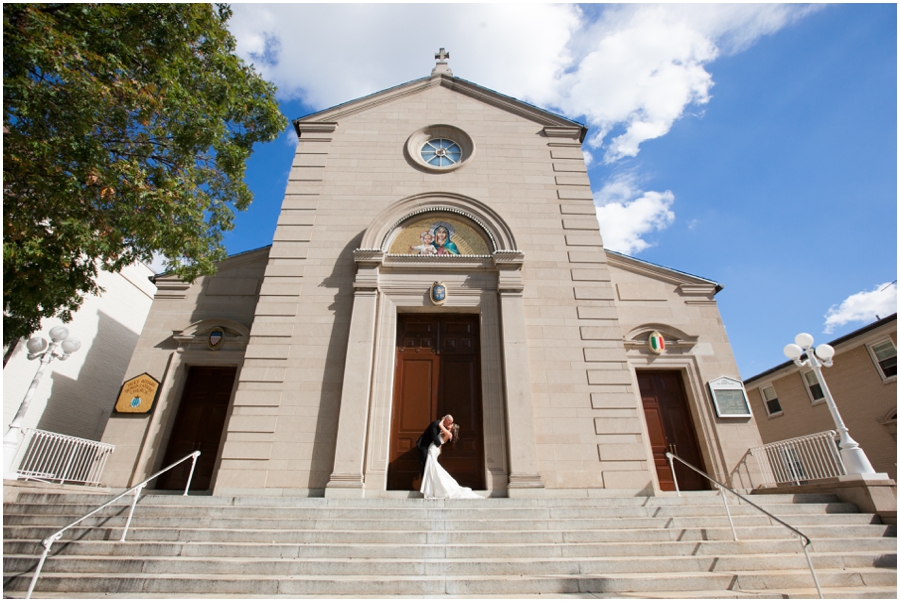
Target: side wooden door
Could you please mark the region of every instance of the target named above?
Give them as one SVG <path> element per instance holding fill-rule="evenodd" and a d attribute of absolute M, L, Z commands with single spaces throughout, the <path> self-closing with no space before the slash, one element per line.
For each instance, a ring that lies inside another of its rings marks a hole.
<path fill-rule="evenodd" d="M 189 368 L 186 381 L 161 469 L 197 450 L 201 451 L 191 482 L 190 491 L 205 491 L 210 489 L 220 443 L 236 374 L 236 367 L 209 367 L 195 366 Z M 160 476 L 156 484 L 156 489 L 185 489 L 192 464 L 190 459 Z"/>
<path fill-rule="evenodd" d="M 480 370 L 480 343 L 478 316 L 454 314 L 406 314 L 398 316 L 397 350 L 388 477 L 388 490 L 419 490 L 421 478 L 421 464 L 416 442 L 427 426 L 436 419 L 449 413 L 461 427 L 459 443 L 444 446 L 440 462 L 460 484 L 475 489 L 484 489 L 483 437 Z"/>
<path fill-rule="evenodd" d="M 638 371 L 637 376 L 656 470 L 661 489 L 665 491 L 675 491 L 675 485 L 670 466 L 665 454 L 668 450 L 700 469 L 705 471 L 702 457 L 688 406 L 681 373 L 676 371 Z M 702 490 L 708 488 L 706 479 L 675 460 L 675 472 L 680 490 Z"/>

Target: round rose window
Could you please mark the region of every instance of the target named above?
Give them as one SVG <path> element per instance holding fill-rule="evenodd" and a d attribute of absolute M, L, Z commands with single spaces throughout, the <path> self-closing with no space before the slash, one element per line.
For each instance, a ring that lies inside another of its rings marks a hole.
<path fill-rule="evenodd" d="M 424 144 L 421 150 L 421 154 L 424 161 L 428 164 L 435 167 L 449 167 L 458 163 L 462 156 L 462 151 L 459 145 L 452 140 L 444 138 L 433 138 Z"/>

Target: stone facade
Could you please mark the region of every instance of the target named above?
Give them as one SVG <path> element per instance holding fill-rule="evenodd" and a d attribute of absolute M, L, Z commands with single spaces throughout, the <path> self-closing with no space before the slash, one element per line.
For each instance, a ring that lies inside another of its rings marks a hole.
<path fill-rule="evenodd" d="M 879 366 L 872 346 L 890 343 L 896 351 L 897 333 L 896 314 L 830 342 L 836 351 L 832 367 L 823 369 L 827 385 L 852 438 L 857 441 L 877 472 L 888 474 L 891 479 L 897 479 L 896 415 L 897 409 L 897 392 L 896 375 L 887 376 Z M 803 375 L 808 370 L 802 370 L 789 361 L 745 381 L 747 392 L 757 418 L 762 439 L 765 443 L 832 430 L 836 427 L 824 399 L 816 399 L 805 383 Z M 762 389 L 774 390 L 780 411 L 769 411 L 763 401 L 761 394 Z"/>
<path fill-rule="evenodd" d="M 125 378 L 147 372 L 163 381 L 159 404 L 150 417 L 114 417 L 103 439 L 119 446 L 106 471 L 112 486 L 135 484 L 159 468 L 187 365 L 235 365 L 239 369 L 214 479 L 214 494 L 365 496 L 398 495 L 386 488 L 393 398 L 397 319 L 399 314 L 459 312 L 479 315 L 486 489 L 493 495 L 543 495 L 552 490 L 653 492 L 659 490 L 635 370 L 672 370 L 681 375 L 705 467 L 716 476 L 744 488 L 743 455 L 761 441 L 753 417 L 717 419 L 706 384 L 712 377 L 739 377 L 715 302 L 717 283 L 604 251 L 581 146 L 585 127 L 437 70 L 433 75 L 296 120 L 298 144 L 272 247 L 227 259 L 216 276 L 187 285 L 161 278 L 160 292 Z M 430 214 L 456 216 L 480 231 L 491 252 L 447 257 L 388 253 L 404 222 Z M 433 169 L 419 157 L 420 140 L 444 136 L 460 142 L 461 162 L 450 169 Z M 215 325 L 229 329 L 230 347 L 211 351 L 203 338 Z M 650 354 L 646 342 L 651 331 L 658 331 L 674 344 L 664 355 Z M 447 301 L 437 307 L 427 294 L 433 282 L 445 284 Z"/>

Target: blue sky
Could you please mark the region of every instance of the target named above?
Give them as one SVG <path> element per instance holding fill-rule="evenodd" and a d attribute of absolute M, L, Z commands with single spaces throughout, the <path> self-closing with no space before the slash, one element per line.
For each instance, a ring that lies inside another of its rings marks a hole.
<path fill-rule="evenodd" d="M 609 248 L 719 282 L 726 288 L 716 297 L 743 378 L 748 378 L 786 360 L 780 350 L 802 330 L 824 343 L 896 311 L 897 234 L 897 12 L 894 4 L 772 5 L 315 5 L 246 5 L 237 5 L 230 26 L 238 40 L 238 52 L 278 86 L 282 110 L 290 119 L 430 74 L 438 47 L 447 48 L 455 75 L 576 119 L 590 127 L 585 146 L 601 231 Z M 271 244 L 296 140 L 288 131 L 279 140 L 259 147 L 249 162 L 247 179 L 256 197 L 250 210 L 237 216 L 235 229 L 225 236 L 229 254 Z"/>

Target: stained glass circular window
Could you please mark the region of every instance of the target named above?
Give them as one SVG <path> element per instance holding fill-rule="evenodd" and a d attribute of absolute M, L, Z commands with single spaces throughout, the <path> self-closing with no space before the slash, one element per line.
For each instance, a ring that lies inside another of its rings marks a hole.
<path fill-rule="evenodd" d="M 458 164 L 462 157 L 462 150 L 459 144 L 447 138 L 434 138 L 427 141 L 423 146 L 421 150 L 422 159 L 429 165 L 436 167 L 447 167 Z"/>
<path fill-rule="evenodd" d="M 475 145 L 472 139 L 466 132 L 459 128 L 448 124 L 433 124 L 421 128 L 411 134 L 406 143 L 405 150 L 406 157 L 418 168 L 431 173 L 448 173 L 464 166 L 472 159 L 475 153 Z"/>

